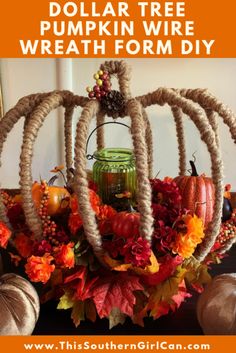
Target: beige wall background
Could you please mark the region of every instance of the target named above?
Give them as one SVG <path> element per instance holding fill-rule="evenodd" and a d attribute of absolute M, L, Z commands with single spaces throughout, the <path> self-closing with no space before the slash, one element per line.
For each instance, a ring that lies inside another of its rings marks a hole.
<path fill-rule="evenodd" d="M 134 96 L 144 94 L 154 90 L 161 86 L 177 88 L 207 88 L 222 101 L 236 112 L 236 59 L 129 59 L 128 62 L 132 67 L 133 74 L 131 84 L 131 88 Z M 93 75 L 99 67 L 102 59 L 2 59 L 0 63 L 4 106 L 5 111 L 11 108 L 21 96 L 37 92 L 45 92 L 56 89 L 70 89 L 80 95 L 86 95 L 85 87 L 94 84 Z M 175 176 L 178 172 L 178 154 L 174 123 L 168 107 L 160 107 L 156 106 L 148 109 L 153 130 L 155 151 L 154 152 L 155 159 L 154 170 L 161 178 L 166 175 Z M 41 130 L 34 150 L 33 175 L 34 179 L 41 177 L 46 178 L 50 176 L 49 170 L 56 165 L 63 163 L 63 112 L 59 110 L 50 115 Z M 22 129 L 23 121 L 19 121 L 9 136 L 4 147 L 3 162 L 0 172 L 0 182 L 3 187 L 17 187 L 18 183 L 19 157 L 22 140 Z M 199 134 L 192 122 L 186 116 L 185 125 L 188 158 L 191 159 L 192 154 L 196 151 L 197 165 L 199 173 L 210 174 L 210 163 L 208 154 L 205 146 L 199 138 Z M 223 157 L 225 168 L 225 182 L 232 184 L 234 190 L 236 190 L 236 148 L 230 137 L 227 127 L 220 122 L 220 131 Z M 120 147 L 131 147 L 130 137 L 125 128 L 110 125 L 105 128 L 107 146 Z M 94 135 L 89 146 L 89 152 L 93 152 L 96 148 Z M 74 115 L 74 126 L 80 114 L 79 108 Z M 129 119 L 124 120 L 129 124 Z M 115 78 L 113 81 L 116 87 Z"/>

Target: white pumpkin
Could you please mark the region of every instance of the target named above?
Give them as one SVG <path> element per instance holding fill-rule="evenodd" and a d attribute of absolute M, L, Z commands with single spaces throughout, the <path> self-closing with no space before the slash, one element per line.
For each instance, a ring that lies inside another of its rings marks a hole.
<path fill-rule="evenodd" d="M 215 277 L 206 287 L 204 291 L 200 296 L 197 305 L 197 317 L 204 334 L 211 335 L 236 335 L 236 274 L 224 274 Z"/>
<path fill-rule="evenodd" d="M 38 295 L 31 283 L 22 277 L 12 273 L 5 274 L 0 277 L 0 335 L 30 335 L 33 331 L 39 315 L 39 308 L 40 308 Z"/>

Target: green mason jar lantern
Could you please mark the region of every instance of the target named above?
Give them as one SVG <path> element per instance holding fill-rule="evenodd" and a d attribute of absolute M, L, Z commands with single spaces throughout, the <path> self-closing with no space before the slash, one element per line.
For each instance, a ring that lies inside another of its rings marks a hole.
<path fill-rule="evenodd" d="M 136 172 L 133 152 L 131 149 L 121 148 L 104 148 L 94 153 L 93 157 L 96 161 L 93 166 L 93 179 L 98 187 L 98 192 L 103 202 L 112 206 L 118 210 L 127 209 L 135 205 L 136 179 Z"/>

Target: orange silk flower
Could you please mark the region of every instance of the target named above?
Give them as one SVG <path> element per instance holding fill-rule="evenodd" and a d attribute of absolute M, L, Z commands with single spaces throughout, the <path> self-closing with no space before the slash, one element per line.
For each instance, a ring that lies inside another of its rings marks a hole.
<path fill-rule="evenodd" d="M 197 245 L 202 242 L 202 240 L 204 236 L 204 226 L 202 220 L 195 215 L 194 216 L 188 215 L 187 215 L 183 217 L 183 220 L 187 228 L 187 229 L 186 233 L 178 233 L 174 243 L 172 247 L 173 252 L 178 254 L 179 255 L 184 258 L 189 258 L 193 253 Z"/>
<path fill-rule="evenodd" d="M 74 244 L 72 243 L 68 243 L 70 244 L 59 246 L 57 251 L 55 257 L 56 264 L 61 266 L 65 268 L 73 268 L 75 264 L 75 258 L 73 248 Z"/>
<path fill-rule="evenodd" d="M 1 247 L 6 248 L 8 243 L 8 241 L 11 236 L 11 231 L 9 229 L 4 223 L 0 222 L 0 245 Z"/>
<path fill-rule="evenodd" d="M 54 270 L 56 266 L 50 263 L 55 259 L 48 253 L 47 253 L 43 255 L 45 256 L 40 257 L 38 256 L 34 256 L 34 255 L 29 258 L 28 259 L 26 264 L 25 267 L 26 272 L 29 278 L 32 282 L 39 282 L 46 283 L 50 278 L 51 274 Z"/>

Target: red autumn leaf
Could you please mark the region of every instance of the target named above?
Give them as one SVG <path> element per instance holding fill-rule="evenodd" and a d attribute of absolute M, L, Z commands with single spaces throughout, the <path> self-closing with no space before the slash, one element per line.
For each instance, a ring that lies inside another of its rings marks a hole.
<path fill-rule="evenodd" d="M 79 300 L 83 301 L 89 298 L 91 298 L 92 294 L 91 289 L 96 281 L 97 281 L 98 277 L 93 277 L 95 278 L 89 279 L 87 276 L 87 268 L 83 266 L 81 266 L 80 270 L 76 272 L 76 273 L 72 275 L 67 277 L 64 282 L 65 284 L 69 284 L 70 282 L 70 287 L 74 289 L 75 293 L 73 299 L 75 300 Z"/>
<path fill-rule="evenodd" d="M 155 286 L 164 281 L 168 278 L 173 275 L 175 271 L 177 266 L 183 262 L 183 259 L 179 256 L 172 257 L 172 256 L 168 254 L 163 258 L 163 262 L 160 262 L 160 267 L 158 272 L 153 274 L 147 275 L 142 277 L 143 282 L 147 285 L 150 286 Z"/>
<path fill-rule="evenodd" d="M 104 278 L 100 278 L 91 290 L 94 302 L 96 306 L 97 311 L 100 318 L 108 317 L 114 307 L 119 308 L 121 312 L 129 316 L 133 316 L 133 309 L 136 302 L 135 296 L 133 292 L 137 290 L 143 290 L 143 288 L 139 282 L 139 278 L 137 276 L 131 275 L 127 273 L 120 273 L 116 274 L 113 274 Z"/>
<path fill-rule="evenodd" d="M 72 275 L 69 276 L 65 278 L 64 283 L 66 284 L 78 279 L 79 279 L 84 282 L 85 281 L 85 277 L 87 272 L 87 270 L 85 266 L 81 266 L 81 267 L 77 272 Z"/>
<path fill-rule="evenodd" d="M 179 308 L 183 301 L 184 303 L 185 299 L 186 298 L 191 297 L 191 294 L 187 292 L 184 280 L 180 283 L 178 291 L 179 292 L 171 297 L 173 298 L 171 298 L 175 305 L 174 305 L 175 307 L 172 306 L 172 310 L 174 311 L 178 308 Z"/>
<path fill-rule="evenodd" d="M 160 301 L 158 304 L 158 306 L 156 310 L 156 313 L 154 318 L 157 319 L 162 316 L 168 314 L 170 310 L 170 304 L 164 301 Z"/>

